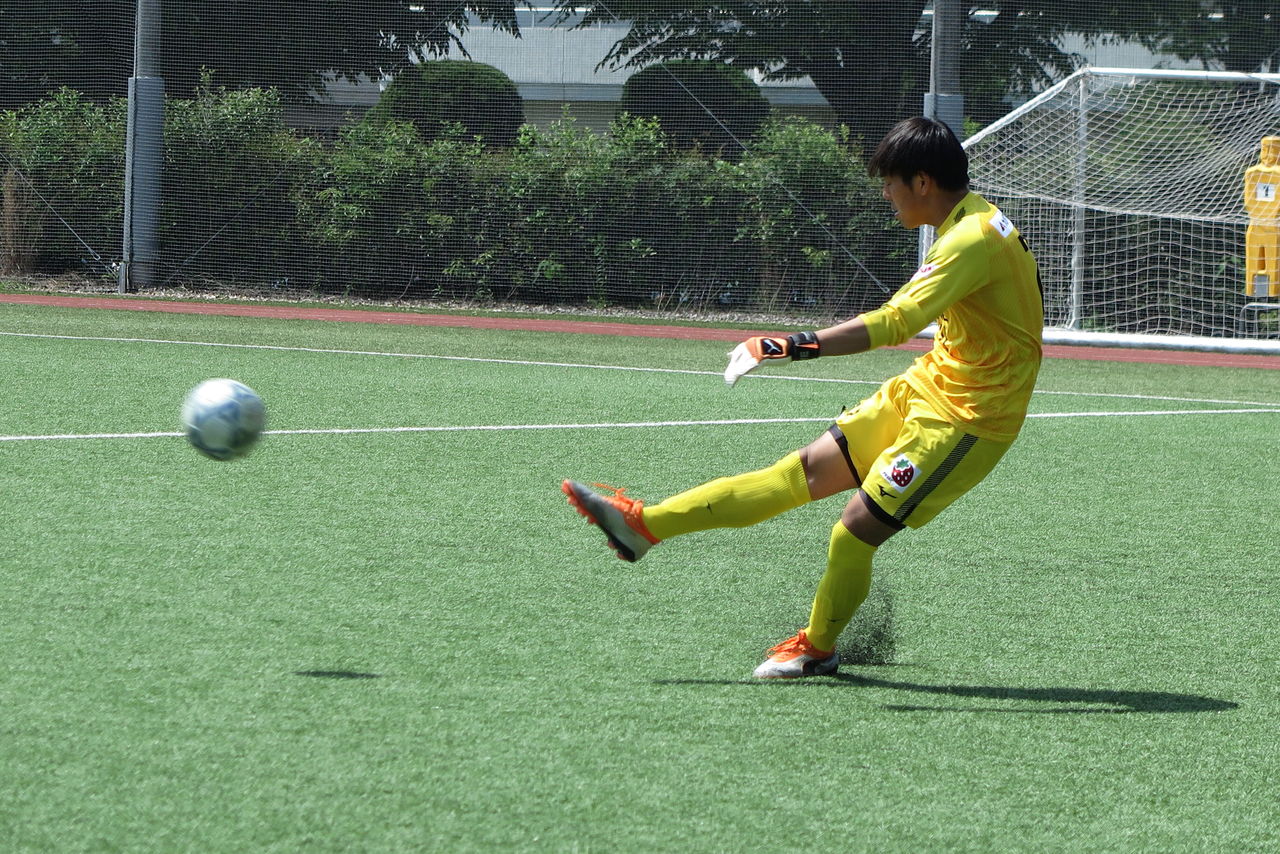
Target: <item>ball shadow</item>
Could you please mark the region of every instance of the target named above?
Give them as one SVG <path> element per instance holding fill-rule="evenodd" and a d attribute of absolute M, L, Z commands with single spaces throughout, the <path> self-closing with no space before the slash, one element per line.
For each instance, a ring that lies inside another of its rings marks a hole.
<path fill-rule="evenodd" d="M 381 678 L 381 674 L 347 671 L 303 670 L 305 671 L 295 671 L 293 675 L 316 678 L 337 679 L 376 679 Z"/>

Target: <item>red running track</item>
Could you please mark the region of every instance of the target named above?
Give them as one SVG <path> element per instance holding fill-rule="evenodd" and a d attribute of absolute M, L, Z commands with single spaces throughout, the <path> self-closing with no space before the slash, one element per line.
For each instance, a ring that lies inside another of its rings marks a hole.
<path fill-rule="evenodd" d="M 420 326 L 456 327 L 518 331 L 531 331 L 737 342 L 753 335 L 771 332 L 705 327 L 538 318 L 498 317 L 265 305 L 170 301 L 147 298 L 62 296 L 35 294 L 0 294 L 0 303 L 106 310 L 145 311 L 190 314 Z M 1043 354 L 1049 358 L 1164 364 L 1187 366 L 1237 367 L 1280 370 L 1280 356 L 1253 355 L 1210 352 L 1046 345 Z M 922 351 L 929 349 L 931 342 L 925 339 L 916 339 L 895 349 Z"/>

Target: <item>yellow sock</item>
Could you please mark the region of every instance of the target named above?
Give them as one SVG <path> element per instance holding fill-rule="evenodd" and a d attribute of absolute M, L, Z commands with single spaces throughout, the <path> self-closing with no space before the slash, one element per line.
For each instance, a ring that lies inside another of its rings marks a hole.
<path fill-rule="evenodd" d="M 769 467 L 758 471 L 714 480 L 667 499 L 658 504 L 643 508 L 643 519 L 650 532 L 660 540 L 687 533 L 714 528 L 749 526 L 811 501 L 805 474 L 797 451 L 793 452 Z"/>
<path fill-rule="evenodd" d="M 870 588 L 873 558 L 876 548 L 855 537 L 840 520 L 833 528 L 829 546 L 827 569 L 819 584 L 812 608 L 806 635 L 815 648 L 823 651 L 834 649 L 838 635 L 842 632 L 866 597 Z"/>

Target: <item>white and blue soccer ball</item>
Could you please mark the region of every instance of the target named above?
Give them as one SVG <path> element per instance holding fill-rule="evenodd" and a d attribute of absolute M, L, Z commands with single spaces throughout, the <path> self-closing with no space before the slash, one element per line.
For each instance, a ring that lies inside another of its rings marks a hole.
<path fill-rule="evenodd" d="M 259 438 L 265 424 L 265 407 L 259 395 L 246 385 L 235 380 L 218 378 L 207 380 L 195 387 L 188 395 L 182 409 L 182 421 L 187 441 L 200 452 L 211 458 L 224 461 L 239 458 L 248 453 Z"/>

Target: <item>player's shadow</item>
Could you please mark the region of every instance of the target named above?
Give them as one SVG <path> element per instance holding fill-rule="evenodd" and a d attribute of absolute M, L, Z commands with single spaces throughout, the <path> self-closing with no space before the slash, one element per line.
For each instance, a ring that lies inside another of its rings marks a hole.
<path fill-rule="evenodd" d="M 1091 689 L 1064 687 L 1032 688 L 971 685 L 940 685 L 883 679 L 840 671 L 832 676 L 800 680 L 657 680 L 656 684 L 682 685 L 693 684 L 747 685 L 762 686 L 859 687 L 886 689 L 933 696 L 983 701 L 999 701 L 1018 705 L 958 704 L 885 704 L 886 710 L 907 712 L 991 712 L 1033 714 L 1099 714 L 1215 712 L 1237 709 L 1238 703 L 1196 695 L 1154 691 Z M 1049 706 L 1043 708 L 1029 707 L 1026 703 L 1042 703 Z"/>
<path fill-rule="evenodd" d="M 1053 714 L 1177 713 L 1229 711 L 1238 708 L 1238 703 L 1197 695 L 1155 691 L 1092 689 L 1065 687 L 1025 688 L 994 686 L 937 685 L 881 679 L 850 673 L 836 673 L 833 678 L 847 684 L 974 700 L 994 700 L 1018 703 L 1037 703 L 1054 704 L 1049 708 L 991 706 L 985 705 L 940 705 L 894 704 L 885 707 L 893 711 L 1006 712 Z"/>

